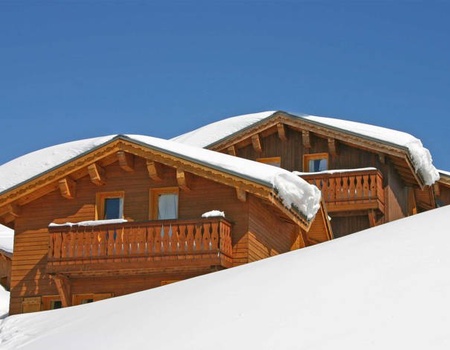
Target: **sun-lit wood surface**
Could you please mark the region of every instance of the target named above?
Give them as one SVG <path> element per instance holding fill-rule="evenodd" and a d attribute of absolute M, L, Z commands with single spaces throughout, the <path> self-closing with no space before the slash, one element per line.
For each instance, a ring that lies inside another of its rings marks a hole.
<path fill-rule="evenodd" d="M 158 267 L 172 268 L 194 266 L 209 266 L 232 267 L 231 223 L 222 218 L 212 218 L 197 220 L 174 220 L 143 222 L 134 222 L 93 226 L 81 226 L 53 227 L 49 228 L 50 234 L 47 269 L 49 273 L 71 272 L 80 274 L 103 270 L 115 270 L 126 269 L 145 270 Z"/>
<path fill-rule="evenodd" d="M 302 175 L 302 178 L 318 187 L 321 191 L 329 212 L 335 212 L 344 211 L 377 209 L 384 213 L 384 198 L 383 179 L 379 170 L 360 170 L 336 173 L 315 173 Z"/>

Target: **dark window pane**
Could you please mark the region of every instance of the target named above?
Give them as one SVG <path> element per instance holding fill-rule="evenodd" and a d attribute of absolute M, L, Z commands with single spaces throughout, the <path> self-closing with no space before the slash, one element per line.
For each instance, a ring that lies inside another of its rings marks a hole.
<path fill-rule="evenodd" d="M 122 218 L 122 199 L 120 198 L 106 198 L 105 201 L 105 208 L 104 219 L 117 219 Z"/>

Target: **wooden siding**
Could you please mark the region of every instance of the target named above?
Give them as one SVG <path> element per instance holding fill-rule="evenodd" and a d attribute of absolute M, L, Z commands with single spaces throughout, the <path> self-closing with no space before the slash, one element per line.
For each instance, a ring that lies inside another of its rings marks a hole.
<path fill-rule="evenodd" d="M 250 214 L 248 238 L 248 256 L 249 262 L 256 261 L 271 256 L 290 251 L 292 247 L 295 243 L 299 233 L 299 227 L 279 219 L 278 214 L 251 196 L 249 199 Z"/>
<path fill-rule="evenodd" d="M 333 230 L 334 237 L 337 238 L 342 237 L 355 232 L 370 228 L 369 220 L 367 215 L 359 215 L 361 216 L 332 217 L 331 221 L 331 225 Z"/>

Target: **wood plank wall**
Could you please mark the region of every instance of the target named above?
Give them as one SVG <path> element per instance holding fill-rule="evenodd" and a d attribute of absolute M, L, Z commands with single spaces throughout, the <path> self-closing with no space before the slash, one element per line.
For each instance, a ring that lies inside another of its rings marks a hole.
<path fill-rule="evenodd" d="M 250 215 L 248 237 L 248 256 L 249 262 L 255 261 L 289 251 L 296 241 L 299 230 L 297 226 L 284 221 L 281 221 L 274 210 L 269 210 L 266 205 L 257 200 L 253 197 L 249 197 Z"/>

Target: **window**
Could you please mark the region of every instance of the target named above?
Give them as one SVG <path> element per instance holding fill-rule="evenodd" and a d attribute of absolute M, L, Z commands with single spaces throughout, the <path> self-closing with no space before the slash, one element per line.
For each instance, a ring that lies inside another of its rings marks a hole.
<path fill-rule="evenodd" d="M 124 192 L 120 191 L 118 192 L 114 192 L 98 193 L 96 200 L 96 219 L 98 220 L 119 219 L 123 218 L 123 210 L 124 196 Z"/>
<path fill-rule="evenodd" d="M 106 299 L 111 297 L 114 295 L 111 293 L 89 293 L 87 294 L 79 294 L 73 295 L 72 300 L 72 304 L 74 305 L 78 305 L 90 303 L 97 301 Z"/>
<path fill-rule="evenodd" d="M 328 154 L 326 153 L 317 153 L 315 154 L 310 154 L 304 155 L 303 168 L 305 172 L 318 172 L 328 170 Z"/>
<path fill-rule="evenodd" d="M 281 157 L 271 157 L 267 158 L 256 158 L 257 162 L 259 162 L 270 165 L 278 167 L 281 167 Z"/>
<path fill-rule="evenodd" d="M 151 189 L 150 192 L 150 218 L 154 220 L 159 220 L 178 219 L 178 203 L 179 191 L 178 187 L 172 187 L 170 188 L 165 188 Z"/>
<path fill-rule="evenodd" d="M 42 298 L 42 302 L 43 310 L 50 310 L 62 308 L 62 303 L 59 296 L 57 295 L 53 295 L 49 296 L 43 296 Z"/>

